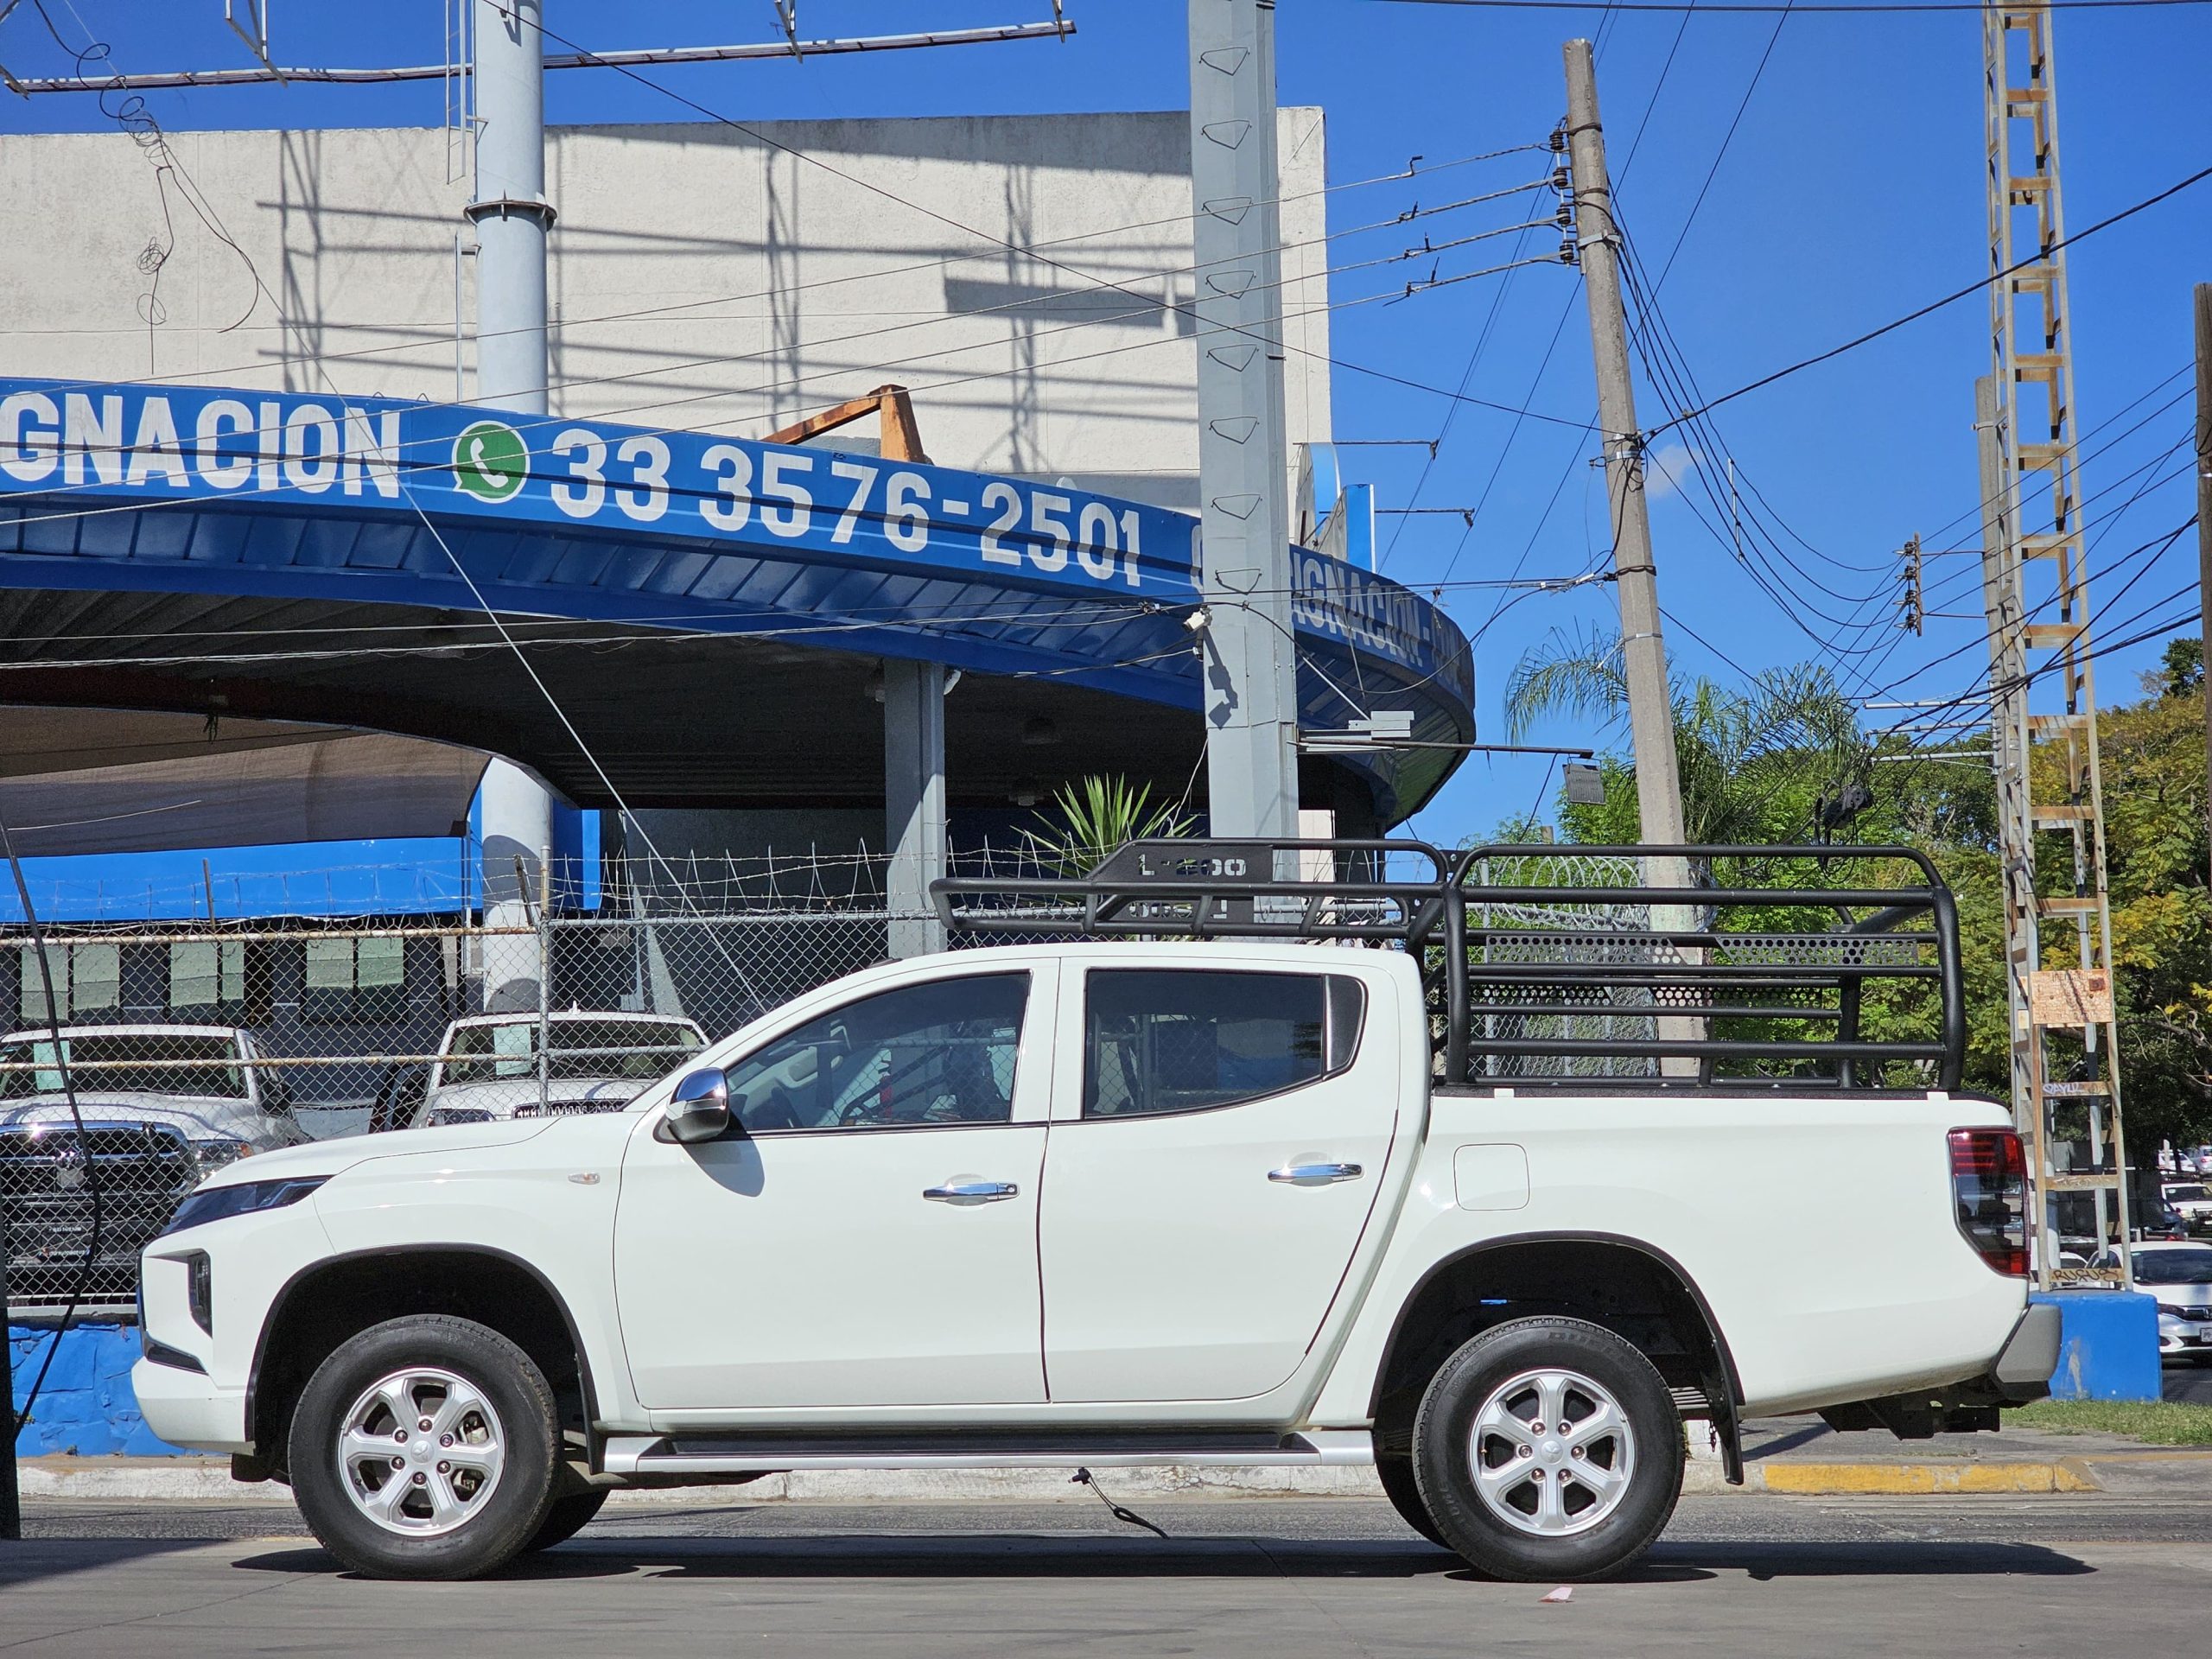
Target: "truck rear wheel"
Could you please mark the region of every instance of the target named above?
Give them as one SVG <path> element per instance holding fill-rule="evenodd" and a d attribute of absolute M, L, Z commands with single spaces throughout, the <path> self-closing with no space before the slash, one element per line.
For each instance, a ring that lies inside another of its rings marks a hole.
<path fill-rule="evenodd" d="M 1502 1579 L 1570 1580 L 1601 1578 L 1624 1567 L 1660 1536 L 1678 1500 L 1684 1459 L 1679 1418 L 1666 1385 L 1646 1357 L 1620 1336 L 1585 1320 L 1547 1316 L 1513 1321 L 1484 1332 L 1461 1346 L 1430 1381 L 1415 1421 L 1414 1470 L 1420 1493 L 1445 1542 L 1480 1571 Z"/>
<path fill-rule="evenodd" d="M 494 1571 L 533 1541 L 551 1509 L 561 1444 L 554 1395 L 537 1364 L 509 1339 L 473 1320 L 421 1314 L 378 1324 L 341 1344 L 317 1368 L 301 1395 L 291 1422 L 289 1465 L 295 1497 L 317 1540 L 352 1569 L 378 1578 L 457 1580 Z"/>

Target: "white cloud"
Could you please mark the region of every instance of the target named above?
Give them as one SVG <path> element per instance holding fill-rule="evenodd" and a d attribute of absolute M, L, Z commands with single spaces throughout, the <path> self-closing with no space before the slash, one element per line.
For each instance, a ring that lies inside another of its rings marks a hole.
<path fill-rule="evenodd" d="M 1648 499 L 1657 499 L 1676 493 L 1689 482 L 1690 474 L 1702 461 L 1698 452 L 1677 441 L 1666 439 L 1647 453 L 1645 459 L 1645 485 Z"/>

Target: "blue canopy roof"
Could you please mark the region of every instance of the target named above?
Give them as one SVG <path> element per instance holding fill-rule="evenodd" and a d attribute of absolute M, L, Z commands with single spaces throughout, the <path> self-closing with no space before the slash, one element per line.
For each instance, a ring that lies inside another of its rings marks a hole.
<path fill-rule="evenodd" d="M 0 380 L 0 588 L 237 596 L 551 617 L 678 635 L 747 635 L 792 646 L 938 661 L 982 674 L 1038 676 L 1185 710 L 1202 706 L 1199 649 L 1184 622 L 1198 601 L 1193 517 L 1030 480 L 701 434 L 455 406 L 167 386 Z M 1302 727 L 1328 730 L 1380 708 L 1412 710 L 1416 739 L 1456 744 L 1473 739 L 1472 672 L 1466 639 L 1442 611 L 1396 582 L 1302 549 L 1293 556 Z M 1385 823 L 1406 815 L 1440 783 L 1457 757 L 1433 748 L 1333 758 L 1366 775 Z M 206 659 L 236 664 L 257 647 L 233 641 Z"/>

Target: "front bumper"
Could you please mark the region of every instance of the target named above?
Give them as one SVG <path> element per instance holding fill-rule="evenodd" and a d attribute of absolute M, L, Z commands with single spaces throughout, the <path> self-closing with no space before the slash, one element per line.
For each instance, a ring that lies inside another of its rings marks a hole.
<path fill-rule="evenodd" d="M 206 1374 L 142 1358 L 131 1370 L 131 1383 L 147 1427 L 162 1440 L 194 1450 L 234 1454 L 250 1452 L 245 1390 L 219 1389 Z"/>

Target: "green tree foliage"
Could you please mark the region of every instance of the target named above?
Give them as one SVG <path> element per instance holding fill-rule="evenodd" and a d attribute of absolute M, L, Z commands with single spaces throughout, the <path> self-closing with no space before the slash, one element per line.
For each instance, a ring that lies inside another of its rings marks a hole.
<path fill-rule="evenodd" d="M 1090 775 L 1062 786 L 1053 798 L 1052 812 L 1041 815 L 1039 827 L 1025 832 L 1027 851 L 1041 868 L 1068 879 L 1086 876 L 1109 855 L 1131 841 L 1187 835 L 1192 822 L 1169 804 L 1153 802 L 1147 785 L 1133 787 L 1124 777 Z"/>
<path fill-rule="evenodd" d="M 1701 678 L 1675 689 L 1673 698 L 1676 755 L 1682 791 L 1685 834 L 1694 843 L 1817 840 L 1821 805 L 1865 779 L 1868 753 L 1854 711 L 1824 667 L 1804 665 L 1764 671 L 1740 693 Z M 1628 712 L 1627 687 L 1617 636 L 1556 632 L 1520 660 L 1509 682 L 1505 710 L 1510 735 L 1516 741 L 1545 717 L 1563 715 L 1596 721 L 1614 733 L 1624 727 Z M 1632 765 L 1617 755 L 1600 762 L 1607 798 L 1603 804 L 1561 804 L 1560 823 L 1568 838 L 1589 843 L 1637 842 L 1640 837 Z"/>

